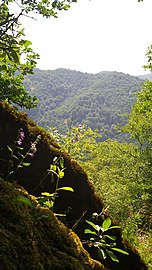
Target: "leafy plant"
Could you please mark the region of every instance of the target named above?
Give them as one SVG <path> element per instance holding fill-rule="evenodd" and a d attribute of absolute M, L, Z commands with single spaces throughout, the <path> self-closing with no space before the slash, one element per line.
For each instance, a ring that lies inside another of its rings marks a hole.
<path fill-rule="evenodd" d="M 12 180 L 20 168 L 26 167 L 30 166 L 31 162 L 26 162 L 26 158 L 29 156 L 32 158 L 35 154 L 37 150 L 37 145 L 40 139 L 41 139 L 41 135 L 37 136 L 34 142 L 31 142 L 31 144 L 27 152 L 23 153 L 25 152 L 23 147 L 21 147 L 25 136 L 23 129 L 20 129 L 16 140 L 13 147 L 7 146 L 8 149 L 10 153 L 10 158 L 8 162 L 8 168 L 7 179 Z M 69 187 L 59 187 L 59 182 L 64 176 L 64 169 L 65 171 L 64 163 L 64 159 L 60 157 L 59 158 L 55 157 L 52 164 L 50 164 L 50 168 L 48 169 L 46 174 L 36 187 L 35 187 L 33 191 L 42 183 L 47 176 L 51 174 L 52 178 L 52 181 L 54 181 L 54 176 L 56 176 L 56 183 L 54 192 L 52 193 L 45 192 L 41 193 L 41 196 L 37 198 L 38 203 L 49 208 L 53 211 L 54 204 L 59 191 L 67 191 L 74 192 L 73 188 Z M 22 202 L 29 205 L 30 207 L 29 199 L 23 196 L 19 196 L 18 201 Z"/>
<path fill-rule="evenodd" d="M 111 220 L 108 216 L 108 218 L 104 220 L 101 226 L 100 226 L 96 224 L 91 221 L 86 220 L 87 224 L 88 224 L 93 228 L 91 229 L 85 229 L 85 234 L 90 234 L 92 237 L 88 240 L 82 242 L 90 247 L 92 247 L 92 246 L 98 249 L 98 255 L 101 260 L 103 260 L 107 258 L 108 255 L 113 261 L 118 262 L 120 261 L 118 259 L 114 252 L 118 252 L 128 255 L 128 252 L 125 251 L 116 247 L 116 236 L 112 236 L 109 234 L 108 233 L 109 230 L 120 228 L 120 226 L 111 226 Z M 94 215 L 98 216 L 98 214 L 94 213 Z"/>
<path fill-rule="evenodd" d="M 48 176 L 48 174 L 51 174 L 52 176 L 52 180 L 54 180 L 54 176 L 56 176 L 56 180 L 55 191 L 52 193 L 44 192 L 40 194 L 43 196 L 37 197 L 37 199 L 38 203 L 49 208 L 53 211 L 54 205 L 56 198 L 58 195 L 58 191 L 67 191 L 74 192 L 73 188 L 69 187 L 57 187 L 59 186 L 59 182 L 64 176 L 64 169 L 65 171 L 64 163 L 64 159 L 60 157 L 59 158 L 55 157 L 53 160 L 53 164 L 50 164 L 50 168 L 46 176 Z M 55 214 L 58 215 L 62 215 L 63 217 L 63 214 Z M 44 180 L 44 179 L 45 178 L 41 179 Z M 42 181 L 41 182 L 42 184 Z"/>
<path fill-rule="evenodd" d="M 54 211 L 54 205 L 56 198 L 58 195 L 58 191 L 67 191 L 74 192 L 73 188 L 69 187 L 58 187 L 59 183 L 59 180 L 63 178 L 64 176 L 64 169 L 65 171 L 64 165 L 64 161 L 63 159 L 59 157 L 60 158 L 55 157 L 53 160 L 53 164 L 50 164 L 50 168 L 48 171 L 49 175 L 51 172 L 53 178 L 54 174 L 57 177 L 56 182 L 55 191 L 52 193 L 46 192 L 42 192 L 40 197 L 37 197 L 36 199 L 37 203 L 41 205 L 42 206 L 47 207 L 53 211 Z M 16 198 L 17 203 L 18 202 L 19 202 L 23 203 L 31 208 L 32 206 L 30 199 L 23 195 L 21 195 Z M 54 215 L 59 216 L 66 216 L 66 214 L 58 214 L 54 213 Z M 44 179 L 45 178 L 41 179 L 44 180 Z M 61 165 L 61 169 L 60 167 Z"/>
<path fill-rule="evenodd" d="M 13 147 L 11 147 L 8 145 L 7 147 L 10 153 L 10 158 L 8 162 L 7 177 L 5 178 L 9 179 L 13 179 L 13 178 L 16 174 L 20 168 L 31 166 L 29 165 L 32 163 L 26 162 L 26 158 L 29 156 L 32 158 L 35 154 L 37 150 L 37 145 L 40 139 L 41 139 L 41 135 L 38 135 L 33 143 L 32 141 L 31 144 L 27 152 L 25 153 L 24 154 L 24 149 L 25 148 L 21 147 L 25 136 L 23 129 L 20 129 L 19 134 L 15 142 Z"/>

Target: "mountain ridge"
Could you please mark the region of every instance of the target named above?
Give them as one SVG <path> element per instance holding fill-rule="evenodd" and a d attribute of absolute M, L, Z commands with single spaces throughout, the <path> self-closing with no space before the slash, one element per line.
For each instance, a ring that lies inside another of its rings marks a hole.
<path fill-rule="evenodd" d="M 68 127 L 75 126 L 83 124 L 97 130 L 102 134 L 103 140 L 109 137 L 112 138 L 116 138 L 120 135 L 114 130 L 114 125 L 121 123 L 122 124 L 126 123 L 126 118 L 121 116 L 122 114 L 130 112 L 132 106 L 136 99 L 135 93 L 141 90 L 143 80 L 137 76 L 134 76 L 120 72 L 112 71 L 103 71 L 96 74 L 85 73 L 68 69 L 59 68 L 55 70 L 44 70 L 36 69 L 33 75 L 28 75 L 25 80 L 25 85 L 29 93 L 38 97 L 39 101 L 38 107 L 27 112 L 29 117 L 33 119 L 37 124 L 47 129 L 50 126 L 54 126 L 61 132 L 66 132 L 67 126 L 63 125 L 64 122 L 68 123 Z"/>

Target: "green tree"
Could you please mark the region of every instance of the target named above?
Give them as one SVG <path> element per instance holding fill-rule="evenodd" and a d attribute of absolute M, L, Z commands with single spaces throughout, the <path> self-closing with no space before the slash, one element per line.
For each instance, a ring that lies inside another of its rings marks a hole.
<path fill-rule="evenodd" d="M 0 5 L 0 87 L 1 85 L 0 94 L 0 101 L 6 101 L 20 106 L 29 109 L 37 105 L 37 97 L 30 97 L 23 85 L 24 76 L 28 74 L 32 73 L 36 65 L 36 61 L 39 57 L 39 55 L 33 51 L 31 47 L 32 43 L 24 38 L 24 31 L 22 26 L 19 21 L 21 16 L 31 16 L 31 12 L 34 12 L 40 14 L 44 17 L 48 18 L 52 16 L 57 17 L 58 11 L 61 10 L 67 10 L 72 2 L 76 2 L 76 0 L 52 1 L 45 0 L 39 1 L 34 0 L 30 1 L 26 1 L 3 0 Z M 13 12 L 11 8 L 12 3 L 16 4 L 19 9 L 18 16 Z"/>
<path fill-rule="evenodd" d="M 69 129 L 67 125 L 67 133 L 63 135 L 58 132 L 55 128 L 51 127 L 50 128 L 49 130 L 51 134 L 58 142 L 62 148 L 62 150 L 68 152 L 72 158 L 79 161 L 80 163 L 84 164 L 85 161 L 90 160 L 90 155 L 94 150 L 96 147 L 96 140 L 101 137 L 97 132 L 98 131 L 94 131 L 90 128 L 87 128 L 83 125 L 79 125 L 78 127 L 74 127 L 70 129 Z"/>
<path fill-rule="evenodd" d="M 152 82 L 148 80 L 143 84 L 142 89 L 142 91 L 137 93 L 137 101 L 133 107 L 132 111 L 129 117 L 129 121 L 127 125 L 123 128 L 123 131 L 125 131 L 129 132 L 130 136 L 135 139 L 136 139 L 142 149 L 148 148 L 147 149 L 152 147 Z"/>

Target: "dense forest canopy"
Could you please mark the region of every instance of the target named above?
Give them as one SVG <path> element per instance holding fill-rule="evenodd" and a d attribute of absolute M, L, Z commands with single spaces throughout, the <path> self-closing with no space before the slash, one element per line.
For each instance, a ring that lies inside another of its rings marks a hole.
<path fill-rule="evenodd" d="M 36 69 L 33 75 L 27 76 L 24 83 L 29 94 L 32 96 L 36 95 L 39 101 L 37 108 L 26 112 L 29 113 L 27 114 L 41 126 L 47 129 L 51 126 L 55 127 L 62 133 L 66 132 L 68 128 L 73 127 L 71 126 L 85 125 L 93 129 L 97 129 L 102 136 L 102 141 L 109 137 L 112 138 L 117 138 L 121 139 L 122 135 L 119 136 L 119 132 L 115 130 L 115 127 L 118 123 L 122 125 L 126 123 L 127 117 L 122 115 L 130 112 L 132 105 L 136 99 L 135 93 L 141 90 L 143 80 L 130 75 L 116 72 L 101 72 L 97 74 L 90 74 L 64 69 L 59 69 L 52 71 L 47 70 L 45 71 Z"/>

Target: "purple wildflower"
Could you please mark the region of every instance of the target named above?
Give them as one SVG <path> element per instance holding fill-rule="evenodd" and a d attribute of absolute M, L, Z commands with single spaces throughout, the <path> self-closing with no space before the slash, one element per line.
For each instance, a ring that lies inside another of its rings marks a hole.
<path fill-rule="evenodd" d="M 34 157 L 34 153 L 30 152 L 29 155 L 29 156 Z"/>
<path fill-rule="evenodd" d="M 18 145 L 21 145 L 24 139 L 25 135 L 23 129 L 20 129 L 20 131 L 17 142 Z"/>
<path fill-rule="evenodd" d="M 37 150 L 37 145 L 40 139 L 41 139 L 41 135 L 38 135 L 36 140 L 32 143 L 31 142 L 31 146 L 29 154 L 31 157 L 35 157 L 34 156 Z"/>
<path fill-rule="evenodd" d="M 29 154 L 32 158 L 33 157 L 37 150 L 37 146 L 36 148 L 37 144 L 37 141 L 36 141 L 32 143 L 31 142 L 31 146 Z"/>

